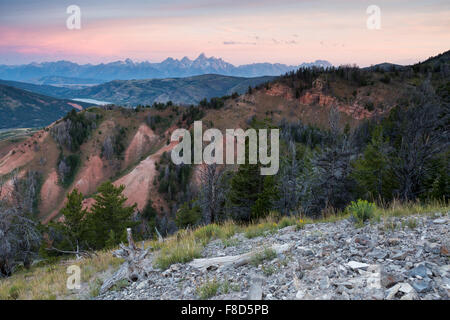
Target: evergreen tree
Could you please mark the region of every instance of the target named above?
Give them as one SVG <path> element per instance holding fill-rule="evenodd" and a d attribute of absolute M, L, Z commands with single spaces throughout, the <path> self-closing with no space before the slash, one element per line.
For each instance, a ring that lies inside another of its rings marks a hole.
<path fill-rule="evenodd" d="M 392 172 L 392 168 L 389 163 L 393 160 L 389 158 L 390 147 L 384 140 L 381 125 L 374 129 L 371 142 L 366 147 L 361 158 L 354 162 L 352 176 L 357 181 L 359 188 L 361 197 L 377 198 L 381 197 L 387 200 L 391 200 L 394 192 L 398 184 L 395 179 Z"/>
<path fill-rule="evenodd" d="M 132 206 L 124 206 L 127 199 L 122 193 L 125 187 L 123 185 L 116 187 L 109 181 L 102 184 L 98 189 L 98 194 L 93 197 L 97 202 L 93 204 L 91 212 L 88 217 L 88 222 L 90 234 L 89 238 L 90 242 L 94 248 L 103 248 L 108 245 L 109 246 L 115 245 L 123 241 L 127 228 L 132 227 L 137 224 L 132 219 L 133 214 L 136 210 L 136 203 Z"/>
<path fill-rule="evenodd" d="M 60 212 L 64 217 L 64 222 L 59 222 L 57 227 L 62 231 L 63 242 L 56 246 L 60 249 L 67 249 L 75 251 L 78 248 L 84 247 L 84 245 L 86 234 L 86 220 L 85 220 L 87 212 L 83 207 L 82 200 L 83 202 L 83 194 L 76 189 L 74 189 L 67 197 L 67 204 Z"/>
<path fill-rule="evenodd" d="M 68 194 L 66 206 L 61 210 L 61 214 L 65 217 L 64 223 L 70 230 L 70 232 L 74 239 L 81 240 L 83 236 L 85 229 L 84 219 L 88 210 L 84 209 L 82 204 L 83 198 L 83 194 L 76 189 L 71 192 L 73 193 Z"/>
<path fill-rule="evenodd" d="M 175 222 L 178 228 L 180 229 L 188 227 L 192 227 L 196 225 L 200 220 L 202 215 L 201 214 L 201 209 L 198 205 L 194 204 L 194 201 L 188 201 L 190 202 L 185 202 L 177 212 L 176 215 Z"/>
<path fill-rule="evenodd" d="M 237 172 L 231 179 L 231 187 L 227 199 L 228 201 L 227 206 L 233 217 L 238 220 L 248 221 L 252 219 L 261 217 L 267 214 L 273 207 L 273 202 L 275 201 L 277 193 L 276 190 L 275 179 L 271 176 L 264 176 L 260 174 L 260 166 L 256 164 L 246 164 L 240 165 L 240 166 Z"/>

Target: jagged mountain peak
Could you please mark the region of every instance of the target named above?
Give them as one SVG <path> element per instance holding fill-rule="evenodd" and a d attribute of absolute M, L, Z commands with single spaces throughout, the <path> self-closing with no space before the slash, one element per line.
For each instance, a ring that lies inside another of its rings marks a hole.
<path fill-rule="evenodd" d="M 96 79 L 103 80 L 101 82 L 120 79 L 122 80 L 179 77 L 186 77 L 212 73 L 231 76 L 245 77 L 278 76 L 301 67 L 321 66 L 326 67 L 332 65 L 328 62 L 320 59 L 310 63 L 304 63 L 300 65 L 289 65 L 278 63 L 256 63 L 236 66 L 226 61 L 219 57 L 208 56 L 202 51 L 194 61 L 185 56 L 180 60 L 170 57 L 167 58 L 161 62 L 153 63 L 148 61 L 140 62 L 136 62 L 129 58 L 121 60 L 94 65 L 90 64 L 79 64 L 68 61 L 61 61 L 12 66 L 0 65 L 0 79 L 27 82 L 47 76 L 68 77 L 86 79 Z"/>

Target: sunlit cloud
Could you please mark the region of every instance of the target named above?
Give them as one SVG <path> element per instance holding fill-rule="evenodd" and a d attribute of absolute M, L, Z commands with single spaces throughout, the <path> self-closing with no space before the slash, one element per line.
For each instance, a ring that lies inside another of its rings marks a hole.
<path fill-rule="evenodd" d="M 296 1 L 284 0 L 280 2 L 244 0 L 210 1 L 203 0 L 185 1 L 154 1 L 130 0 L 126 4 L 121 1 L 78 1 L 82 12 L 82 30 L 68 30 L 65 25 L 67 3 L 50 1 L 39 2 L 19 0 L 9 4 L 1 3 L 0 8 L 5 15 L 0 16 L 0 62 L 9 64 L 60 59 L 64 59 L 84 63 L 96 63 L 128 58 L 140 61 L 160 61 L 169 56 L 176 58 L 195 57 L 201 52 L 218 57 L 235 64 L 259 62 L 277 62 L 293 64 L 325 58 L 334 64 L 355 63 L 362 66 L 388 61 L 396 63 L 417 61 L 449 49 L 450 37 L 450 5 L 441 1 L 379 1 L 382 15 L 382 30 L 368 30 L 366 25 L 368 1 Z"/>

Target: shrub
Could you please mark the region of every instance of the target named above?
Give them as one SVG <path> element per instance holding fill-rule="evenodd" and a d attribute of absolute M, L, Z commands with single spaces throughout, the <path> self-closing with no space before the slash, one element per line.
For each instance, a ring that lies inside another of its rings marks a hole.
<path fill-rule="evenodd" d="M 260 265 L 263 261 L 268 260 L 273 260 L 277 255 L 275 251 L 271 248 L 265 248 L 263 251 L 259 252 L 256 253 L 251 259 L 251 260 L 250 264 L 256 267 Z"/>
<path fill-rule="evenodd" d="M 366 200 L 362 200 L 360 199 L 355 202 L 356 201 L 352 201 L 350 205 L 347 208 L 348 212 L 356 219 L 359 224 L 361 224 L 370 219 L 374 216 L 375 211 L 376 207 L 375 204 L 371 203 Z"/>
<path fill-rule="evenodd" d="M 194 239 L 185 239 L 182 241 L 169 244 L 161 249 L 160 253 L 157 257 L 155 262 L 155 266 L 163 270 L 167 269 L 171 265 L 177 263 L 186 263 L 191 261 L 196 258 L 200 258 L 203 247 Z"/>
<path fill-rule="evenodd" d="M 200 299 L 204 300 L 210 298 L 214 296 L 218 293 L 221 284 L 217 279 L 213 279 L 213 280 L 207 282 L 197 288 L 197 293 Z"/>
<path fill-rule="evenodd" d="M 64 156 L 61 151 L 59 158 L 58 167 L 58 172 L 61 184 L 65 188 L 69 187 L 72 183 L 74 179 L 81 161 L 80 160 L 80 156 L 77 154 L 75 154 Z"/>
<path fill-rule="evenodd" d="M 178 228 L 183 229 L 181 228 L 191 227 L 195 226 L 200 221 L 201 217 L 201 210 L 199 206 L 193 204 L 193 202 L 185 202 L 181 207 L 176 214 L 176 217 L 175 222 Z"/>
<path fill-rule="evenodd" d="M 12 286 L 9 290 L 9 298 L 13 300 L 17 300 L 19 298 L 20 294 L 20 288 L 17 286 Z"/>
<path fill-rule="evenodd" d="M 246 228 L 245 235 L 246 237 L 250 239 L 255 238 L 260 236 L 264 236 L 269 233 L 273 233 L 277 231 L 278 227 L 276 223 L 274 222 L 266 221 L 268 222 L 262 222 L 258 224 L 254 224 L 250 225 Z"/>
<path fill-rule="evenodd" d="M 193 232 L 194 236 L 194 237 L 199 240 L 203 243 L 208 243 L 211 239 L 216 238 L 221 238 L 222 231 L 219 225 L 215 224 L 210 224 L 199 228 Z"/>
<path fill-rule="evenodd" d="M 289 226 L 296 225 L 297 223 L 296 217 L 292 216 L 290 217 L 284 216 L 278 223 L 278 228 L 281 229 L 282 229 Z"/>

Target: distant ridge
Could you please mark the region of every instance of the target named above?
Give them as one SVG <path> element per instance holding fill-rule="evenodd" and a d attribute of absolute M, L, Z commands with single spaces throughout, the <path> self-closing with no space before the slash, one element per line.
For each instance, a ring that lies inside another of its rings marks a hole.
<path fill-rule="evenodd" d="M 0 129 L 21 128 L 34 128 L 46 126 L 55 121 L 65 116 L 70 111 L 74 109 L 83 109 L 92 105 L 87 103 L 73 101 L 66 99 L 59 99 L 6 85 L 0 84 Z"/>
<path fill-rule="evenodd" d="M 68 84 L 68 79 L 72 79 L 72 84 L 85 83 L 87 79 L 91 83 L 100 83 L 112 80 L 125 80 L 159 78 L 186 77 L 207 74 L 216 74 L 241 77 L 278 76 L 290 71 L 303 67 L 310 67 L 314 66 L 327 67 L 333 66 L 327 61 L 322 60 L 296 65 L 289 65 L 277 63 L 257 63 L 235 66 L 225 61 L 221 58 L 208 57 L 203 53 L 193 60 L 185 57 L 180 60 L 169 57 L 160 63 L 142 62 L 135 62 L 130 59 L 97 65 L 87 64 L 82 65 L 68 61 L 63 61 L 36 63 L 32 63 L 24 65 L 0 65 L 0 79 L 30 82 L 38 84 Z"/>

